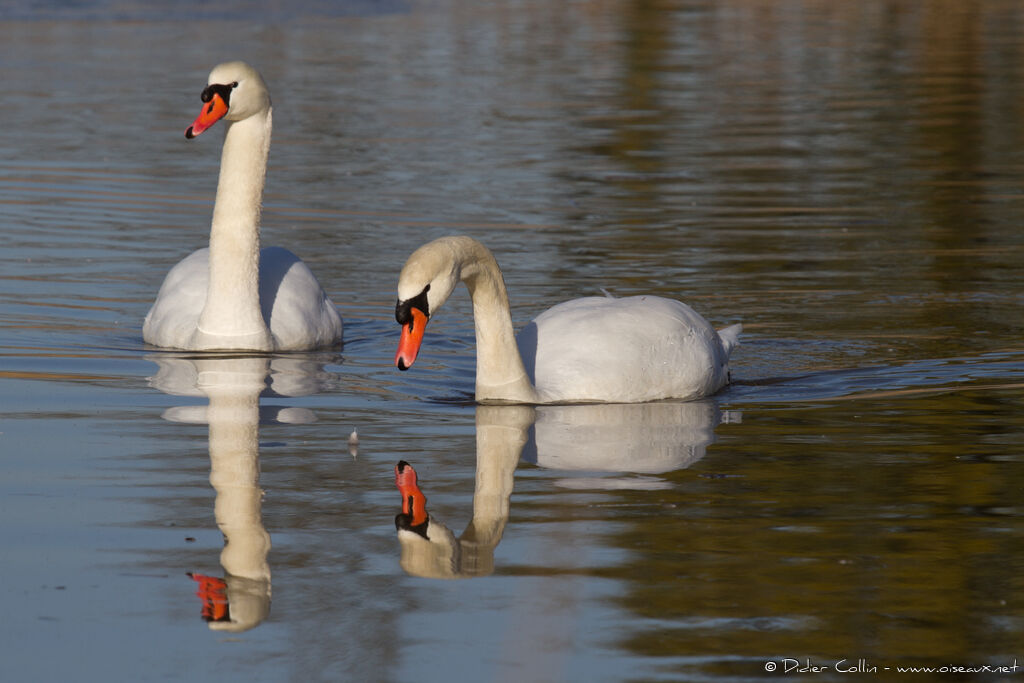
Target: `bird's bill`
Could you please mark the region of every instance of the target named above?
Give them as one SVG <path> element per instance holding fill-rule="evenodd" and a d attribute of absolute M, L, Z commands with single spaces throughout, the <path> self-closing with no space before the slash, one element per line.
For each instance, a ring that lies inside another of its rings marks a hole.
<path fill-rule="evenodd" d="M 410 309 L 411 319 L 409 323 L 403 326 L 399 343 L 395 358 L 395 365 L 401 370 L 407 370 L 415 361 L 423 339 L 425 329 L 428 319 L 425 313 L 414 307 Z"/>
<path fill-rule="evenodd" d="M 404 461 L 400 461 L 395 468 L 395 483 L 402 497 L 402 511 L 401 516 L 409 527 L 417 527 L 427 521 L 428 517 L 426 509 L 426 497 L 421 490 L 418 485 L 416 472 L 411 465 Z"/>
<path fill-rule="evenodd" d="M 200 113 L 192 124 L 188 128 L 185 132 L 185 137 L 189 139 L 193 138 L 199 135 L 209 128 L 224 116 L 228 111 L 228 105 L 222 97 L 218 94 L 214 93 L 210 98 L 209 102 L 204 103 Z"/>

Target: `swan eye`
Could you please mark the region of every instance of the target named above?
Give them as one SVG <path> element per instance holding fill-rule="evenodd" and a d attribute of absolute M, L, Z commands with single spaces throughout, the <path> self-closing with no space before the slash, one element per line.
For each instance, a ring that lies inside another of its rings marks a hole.
<path fill-rule="evenodd" d="M 400 300 L 396 303 L 396 311 L 395 316 L 398 323 L 403 325 L 411 323 L 412 318 L 410 308 L 416 308 L 422 312 L 428 319 L 430 315 L 429 304 L 427 297 L 427 293 L 430 288 L 429 283 L 420 294 L 415 297 L 404 301 Z"/>
<path fill-rule="evenodd" d="M 237 82 L 230 85 L 220 84 L 210 84 L 202 91 L 201 98 L 202 102 L 210 102 L 214 95 L 219 95 L 225 104 L 230 104 L 230 94 L 233 88 L 237 86 Z"/>
<path fill-rule="evenodd" d="M 238 87 L 239 83 L 236 81 L 232 83 L 231 86 L 233 89 Z"/>

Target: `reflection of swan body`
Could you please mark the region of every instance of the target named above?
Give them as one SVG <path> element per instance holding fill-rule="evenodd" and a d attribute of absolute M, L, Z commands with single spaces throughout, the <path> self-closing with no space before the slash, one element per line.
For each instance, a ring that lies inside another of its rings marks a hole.
<path fill-rule="evenodd" d="M 158 365 L 158 372 L 149 379 L 149 384 L 165 393 L 181 396 L 207 396 L 202 387 L 225 382 L 232 383 L 232 363 L 240 358 L 229 356 L 205 356 L 201 358 L 179 353 L 152 353 L 147 358 Z M 309 395 L 323 390 L 325 385 L 337 377 L 324 371 L 324 364 L 335 359 L 334 354 L 321 353 L 270 357 L 264 386 L 260 397 L 293 397 Z M 306 408 L 260 405 L 259 410 L 259 422 L 264 423 L 306 424 L 316 421 L 315 415 Z M 169 421 L 197 424 L 208 424 L 208 406 L 202 405 L 168 407 L 162 416 Z M 223 379 L 217 377 L 222 368 L 225 375 Z"/>
<path fill-rule="evenodd" d="M 156 346 L 192 350 L 306 350 L 337 345 L 342 339 L 342 319 L 308 267 L 290 251 L 276 246 L 259 250 L 260 213 L 271 134 L 271 101 L 260 73 L 241 62 L 230 62 L 214 67 L 202 96 L 204 108 L 185 134 L 191 139 L 223 117 L 227 123 L 219 181 L 208 249 L 199 249 L 170 270 L 142 327 L 145 341 Z"/>
<path fill-rule="evenodd" d="M 488 575 L 493 571 L 494 553 L 508 519 L 514 471 L 520 457 L 545 468 L 592 473 L 600 476 L 563 478 L 555 483 L 568 488 L 651 490 L 669 485 L 658 477 L 606 476 L 610 474 L 657 474 L 687 468 L 703 456 L 708 445 L 714 441 L 714 430 L 722 416 L 716 404 L 709 401 L 670 403 L 577 405 L 573 406 L 477 406 L 476 421 L 477 467 L 472 520 L 460 538 L 427 512 L 426 501 L 413 467 L 403 461 L 396 468 L 396 484 L 402 496 L 402 511 L 396 518 L 403 570 L 413 575 L 437 578 L 456 578 Z"/>
<path fill-rule="evenodd" d="M 403 371 L 413 364 L 429 317 L 447 300 L 460 280 L 467 284 L 473 303 L 477 348 L 476 399 L 481 402 L 544 403 L 587 402 L 633 403 L 669 398 L 691 399 L 711 395 L 729 382 L 729 355 L 738 342 L 739 324 L 717 331 L 701 316 L 681 302 L 654 296 L 637 296 L 625 298 L 591 297 L 564 302 L 541 314 L 515 338 L 504 280 L 492 253 L 470 237 L 445 237 L 424 245 L 410 256 L 399 277 L 396 318 L 403 328 L 395 363 Z"/>
<path fill-rule="evenodd" d="M 402 462 L 396 467 L 396 483 L 402 495 L 403 512 L 396 517 L 397 534 L 401 547 L 400 565 L 409 574 L 431 578 L 460 578 L 486 576 L 494 571 L 494 549 L 500 540 L 509 516 L 509 500 L 512 492 L 514 473 L 526 436 L 525 428 L 532 420 L 532 408 L 521 406 L 478 406 L 477 411 L 477 463 L 472 520 L 458 540 L 449 528 L 426 512 L 426 498 L 419 487 L 415 471 L 408 463 Z"/>
<path fill-rule="evenodd" d="M 523 452 L 523 459 L 549 469 L 659 474 L 688 467 L 704 456 L 707 446 L 715 440 L 714 430 L 721 420 L 721 411 L 713 401 L 566 406 L 545 406 L 538 409 L 533 435 Z"/>
<path fill-rule="evenodd" d="M 265 386 L 269 362 L 264 358 L 239 358 L 230 360 L 218 359 L 216 369 L 204 370 L 200 360 L 200 388 L 208 397 L 209 450 L 211 463 L 210 481 L 216 492 L 215 517 L 226 542 L 219 561 L 225 572 L 226 593 L 229 609 L 225 620 L 208 622 L 212 630 L 244 631 L 260 623 L 270 613 L 271 577 L 267 557 L 270 547 L 270 538 L 262 523 L 261 512 L 262 491 L 258 487 L 259 472 L 258 445 L 259 397 Z"/>
<path fill-rule="evenodd" d="M 187 406 L 167 409 L 165 418 L 178 421 L 207 423 L 209 432 L 210 481 L 216 492 L 215 519 L 226 541 L 219 560 L 225 573 L 223 580 L 194 573 L 204 605 L 204 616 L 213 630 L 244 631 L 257 625 L 269 614 L 271 595 L 271 575 L 267 557 L 270 547 L 270 538 L 262 523 L 261 510 L 262 492 L 258 486 L 259 472 L 258 432 L 261 416 L 260 395 L 267 394 L 277 372 L 286 376 L 278 385 L 300 394 L 315 392 L 321 366 L 308 359 L 282 359 L 259 356 L 190 358 L 174 354 L 154 354 L 149 357 L 159 365 L 159 371 L 149 382 L 165 392 L 180 395 L 202 395 L 208 398 L 208 406 Z M 275 415 L 289 414 L 292 422 L 307 422 L 315 419 L 306 409 L 283 409 Z M 307 381 L 300 380 L 301 368 L 307 371 Z"/>

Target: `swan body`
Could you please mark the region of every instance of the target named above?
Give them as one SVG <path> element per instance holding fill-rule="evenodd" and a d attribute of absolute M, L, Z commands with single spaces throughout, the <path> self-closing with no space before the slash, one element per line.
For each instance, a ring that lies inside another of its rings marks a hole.
<path fill-rule="evenodd" d="M 634 403 L 666 399 L 696 399 L 715 393 L 729 382 L 729 358 L 743 326 L 736 324 L 717 332 L 703 317 L 681 302 L 654 296 L 614 297 L 590 297 L 563 302 L 540 315 L 514 336 L 507 294 L 500 269 L 489 249 L 470 237 L 445 237 L 426 244 L 410 256 L 399 278 L 396 318 L 403 328 L 395 363 L 403 371 L 414 363 L 428 318 L 446 301 L 459 281 L 465 282 L 472 298 L 477 342 L 476 401 L 542 404 L 581 402 Z"/>
<path fill-rule="evenodd" d="M 223 117 L 227 124 L 209 246 L 194 252 L 170 270 L 143 325 L 143 340 L 155 346 L 198 351 L 223 350 L 278 351 L 308 350 L 336 345 L 342 340 L 342 318 L 308 267 L 293 253 L 281 247 L 259 248 L 260 215 L 272 126 L 272 109 L 269 94 L 259 73 L 243 62 L 230 62 L 214 67 L 202 97 L 205 106 L 185 136 L 196 137 Z"/>

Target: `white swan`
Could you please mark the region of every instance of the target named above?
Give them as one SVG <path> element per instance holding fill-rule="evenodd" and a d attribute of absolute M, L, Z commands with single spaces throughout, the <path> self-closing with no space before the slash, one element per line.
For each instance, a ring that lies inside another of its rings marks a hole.
<path fill-rule="evenodd" d="M 184 135 L 193 139 L 223 117 L 227 123 L 209 247 L 198 250 L 179 262 L 167 275 L 142 329 L 145 342 L 156 346 L 199 351 L 222 350 L 283 351 L 323 348 L 338 344 L 342 338 L 342 319 L 308 267 L 289 250 L 275 246 L 259 250 L 260 215 L 272 126 L 272 109 L 269 94 L 261 75 L 249 65 L 235 61 L 215 66 L 202 93 L 203 109 Z"/>
<path fill-rule="evenodd" d="M 394 363 L 403 371 L 414 363 L 428 318 L 446 301 L 460 280 L 467 284 L 473 304 L 477 346 L 476 401 L 485 402 L 533 403 L 603 402 L 632 403 L 671 398 L 692 399 L 710 395 L 729 383 L 729 355 L 737 345 L 742 325 L 732 325 L 718 332 L 701 316 L 681 302 L 654 296 L 580 298 L 559 304 L 538 316 L 515 337 L 503 278 L 495 258 L 488 249 L 471 237 L 444 237 L 422 246 L 409 257 L 399 277 L 396 318 L 403 328 Z"/>

